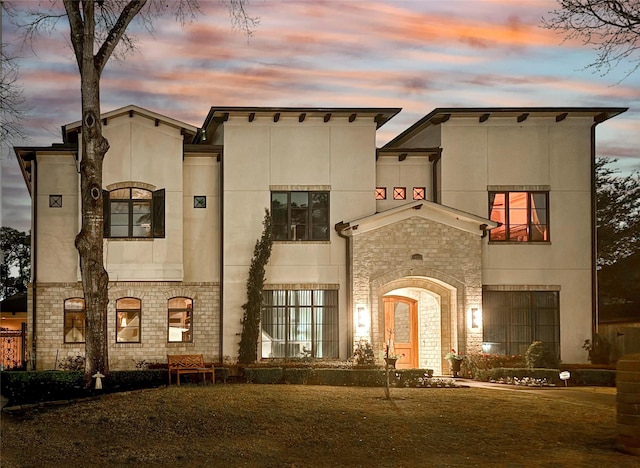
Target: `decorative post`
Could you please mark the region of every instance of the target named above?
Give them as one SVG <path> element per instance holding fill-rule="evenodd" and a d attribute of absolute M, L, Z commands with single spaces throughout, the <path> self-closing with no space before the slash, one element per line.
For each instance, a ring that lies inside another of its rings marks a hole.
<path fill-rule="evenodd" d="M 98 390 L 102 390 L 102 378 L 106 376 L 102 374 L 98 371 L 93 375 L 91 376 L 96 379 L 95 385 L 95 389 Z"/>
<path fill-rule="evenodd" d="M 390 368 L 388 360 L 389 360 L 388 355 L 389 357 L 389 347 L 387 344 L 386 348 L 385 367 L 386 382 L 385 389 L 385 399 L 389 400 L 390 398 L 390 389 L 389 374 L 389 370 Z"/>

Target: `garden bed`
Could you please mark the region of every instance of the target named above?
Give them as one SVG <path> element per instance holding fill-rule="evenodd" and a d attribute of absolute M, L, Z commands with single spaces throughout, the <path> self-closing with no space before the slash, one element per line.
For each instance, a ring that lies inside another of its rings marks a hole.
<path fill-rule="evenodd" d="M 560 372 L 566 370 L 564 367 L 561 369 L 544 369 L 512 368 L 481 369 L 476 371 L 474 378 L 476 380 L 490 382 L 501 382 L 506 383 L 515 379 L 521 381 L 524 379 L 531 379 L 551 385 L 565 385 L 559 376 Z M 570 386 L 597 386 L 616 387 L 616 371 L 608 369 L 577 368 L 573 368 L 570 372 L 570 378 L 566 384 Z"/>

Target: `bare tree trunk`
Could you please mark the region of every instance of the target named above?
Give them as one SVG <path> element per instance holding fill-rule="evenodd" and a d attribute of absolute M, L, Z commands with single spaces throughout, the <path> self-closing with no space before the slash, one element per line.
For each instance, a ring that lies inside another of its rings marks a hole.
<path fill-rule="evenodd" d="M 98 74 L 88 73 L 86 68 L 82 78 L 82 142 L 83 148 L 81 165 L 82 227 L 76 238 L 75 244 L 80 256 L 80 264 L 87 316 L 85 355 L 86 362 L 85 373 L 85 381 L 90 384 L 92 375 L 99 371 L 105 376 L 109 376 L 108 359 L 107 322 L 108 288 L 109 277 L 103 265 L 103 202 L 101 182 L 102 178 L 102 163 L 109 146 L 108 142 L 102 135 L 100 117 L 100 109 L 98 85 Z"/>
<path fill-rule="evenodd" d="M 85 343 L 85 384 L 89 386 L 95 373 L 99 372 L 105 376 L 109 375 L 107 334 L 108 276 L 103 264 L 103 217 L 102 172 L 103 159 L 109 148 L 108 142 L 102 135 L 100 116 L 100 77 L 103 64 L 94 57 L 93 50 L 95 27 L 93 2 L 84 2 L 84 21 L 82 21 L 76 5 L 70 9 L 65 3 L 70 18 L 72 42 L 75 50 L 81 77 L 82 115 L 82 154 L 80 167 L 82 207 L 82 228 L 74 241 L 80 257 L 80 265 L 84 294 L 87 320 Z"/>

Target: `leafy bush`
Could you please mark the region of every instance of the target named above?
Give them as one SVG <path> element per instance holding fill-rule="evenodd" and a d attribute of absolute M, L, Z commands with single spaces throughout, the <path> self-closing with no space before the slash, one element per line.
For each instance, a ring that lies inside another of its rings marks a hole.
<path fill-rule="evenodd" d="M 549 349 L 542 341 L 534 341 L 527 350 L 525 356 L 526 366 L 531 369 L 536 368 L 557 368 L 559 361 L 554 352 Z"/>
<path fill-rule="evenodd" d="M 279 367 L 271 368 L 245 368 L 245 373 L 244 373 L 247 383 L 266 384 L 274 384 L 281 383 L 283 378 L 284 373 L 283 368 Z"/>
<path fill-rule="evenodd" d="M 537 368 L 533 369 L 527 368 L 495 368 L 493 369 L 479 370 L 477 375 L 475 377 L 476 380 L 485 381 L 496 381 L 502 379 L 511 379 L 515 378 L 519 379 L 523 379 L 527 377 L 535 379 L 545 380 L 550 383 L 557 384 L 561 382 L 559 378 L 559 369 L 549 369 Z"/>
<path fill-rule="evenodd" d="M 582 348 L 588 352 L 588 359 L 593 364 L 610 364 L 610 353 L 611 347 L 609 341 L 605 337 L 595 334 L 593 338 L 593 342 L 590 340 L 585 340 Z"/>
<path fill-rule="evenodd" d="M 373 348 L 368 340 L 360 340 L 357 345 L 351 358 L 355 366 L 375 365 L 375 356 Z"/>
<path fill-rule="evenodd" d="M 497 368 L 514 368 L 525 367 L 525 358 L 520 355 L 506 355 L 482 353 L 472 353 L 465 356 L 464 359 L 462 369 L 462 375 L 475 378 L 479 371 Z"/>
<path fill-rule="evenodd" d="M 576 385 L 593 386 L 599 386 L 616 387 L 616 370 L 598 369 L 580 369 L 571 371 L 571 381 L 575 382 Z"/>
<path fill-rule="evenodd" d="M 245 376 L 248 383 L 267 384 L 300 384 L 346 386 L 379 387 L 386 385 L 386 377 L 383 369 L 351 369 L 329 368 L 277 368 L 251 367 L 245 369 Z M 427 379 L 432 379 L 433 369 L 403 369 L 390 371 L 390 385 L 396 387 L 424 387 Z"/>
<path fill-rule="evenodd" d="M 134 371 L 112 371 L 108 378 L 103 379 L 103 390 L 87 389 L 84 384 L 83 372 L 73 371 L 2 372 L 0 380 L 1 384 L 0 391 L 9 401 L 9 405 L 19 405 L 61 400 L 70 400 L 88 397 L 100 394 L 157 387 L 166 384 L 167 380 L 166 370 L 138 370 Z"/>
<path fill-rule="evenodd" d="M 425 384 L 428 379 L 432 379 L 433 375 L 433 369 L 404 369 L 402 370 L 396 370 L 396 374 L 397 386 L 402 387 L 421 387 Z"/>
<path fill-rule="evenodd" d="M 373 387 L 385 386 L 385 378 L 384 371 L 377 369 L 314 369 L 312 374 L 310 375 L 308 383 L 314 385 L 352 386 Z"/>
<path fill-rule="evenodd" d="M 560 369 L 547 369 L 537 368 L 533 369 L 525 368 L 494 368 L 496 369 L 479 370 L 474 379 L 484 381 L 494 381 L 514 379 L 522 379 L 527 378 L 545 380 L 549 383 L 565 386 L 559 378 Z M 590 369 L 574 369 L 570 371 L 571 375 L 567 385 L 590 386 L 600 386 L 615 387 L 616 370 Z"/>
<path fill-rule="evenodd" d="M 78 371 L 67 372 L 55 371 L 48 371 L 32 372 L 23 371 L 19 372 L 2 372 L 1 377 L 0 393 L 8 399 L 9 406 L 40 402 L 80 398 L 91 396 L 91 391 L 86 389 L 83 382 L 83 373 Z"/>
<path fill-rule="evenodd" d="M 58 363 L 58 369 L 65 371 L 84 371 L 85 367 L 85 357 L 80 355 L 73 356 L 68 356 L 62 359 Z"/>
<path fill-rule="evenodd" d="M 293 384 L 307 384 L 309 378 L 313 370 L 309 368 L 283 368 L 283 379 L 284 383 Z"/>

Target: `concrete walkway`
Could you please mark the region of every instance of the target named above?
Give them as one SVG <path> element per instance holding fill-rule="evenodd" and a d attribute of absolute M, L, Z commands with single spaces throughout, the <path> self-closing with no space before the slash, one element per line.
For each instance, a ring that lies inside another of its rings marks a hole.
<path fill-rule="evenodd" d="M 616 404 L 616 387 L 596 387 L 592 386 L 568 387 L 561 386 L 551 387 L 526 387 L 511 385 L 476 381 L 468 379 L 455 379 L 456 383 L 473 388 L 485 388 L 500 391 L 517 391 L 535 394 L 542 397 L 548 398 L 565 400 L 568 402 L 590 405 L 596 404 L 615 408 Z"/>

